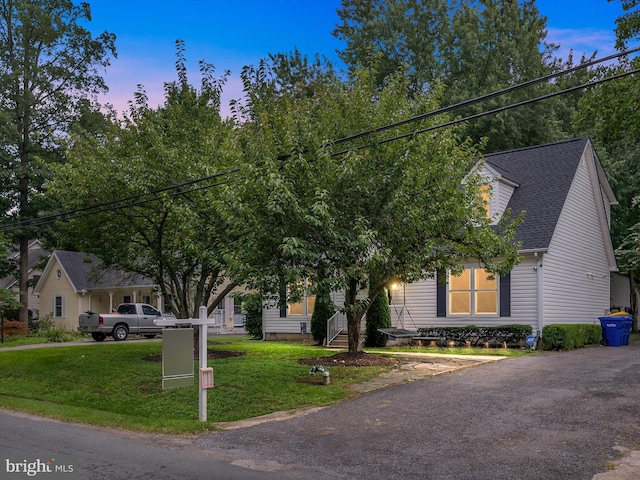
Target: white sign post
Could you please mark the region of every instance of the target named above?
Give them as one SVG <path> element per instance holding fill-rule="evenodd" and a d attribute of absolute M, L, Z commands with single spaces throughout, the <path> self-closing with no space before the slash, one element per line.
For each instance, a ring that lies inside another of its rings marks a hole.
<path fill-rule="evenodd" d="M 153 321 L 157 325 L 167 327 L 175 327 L 178 325 L 199 325 L 199 372 L 199 420 L 203 422 L 207 421 L 207 389 L 213 387 L 213 369 L 207 366 L 207 342 L 208 326 L 215 324 L 215 319 L 207 319 L 207 306 L 201 306 L 199 309 L 199 319 L 187 319 L 183 320 L 177 319 L 158 319 Z"/>

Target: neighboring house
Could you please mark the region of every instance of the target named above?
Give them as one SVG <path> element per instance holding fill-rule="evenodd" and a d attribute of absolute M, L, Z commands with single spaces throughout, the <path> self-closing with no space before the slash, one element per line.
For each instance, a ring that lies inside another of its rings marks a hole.
<path fill-rule="evenodd" d="M 33 240 L 29 242 L 28 251 L 28 283 L 29 287 L 28 292 L 28 317 L 36 320 L 39 316 L 39 298 L 34 292 L 36 283 L 38 282 L 41 272 L 37 267 L 40 261 L 49 256 L 49 252 L 43 249 L 39 240 Z M 0 279 L 0 288 L 12 290 L 16 292 L 16 300 L 19 300 L 19 283 L 17 273 L 12 274 Z M 11 251 L 9 259 L 19 269 L 20 253 L 17 251 Z"/>
<path fill-rule="evenodd" d="M 83 312 L 92 311 L 105 313 L 112 311 L 119 303 L 140 302 L 156 305 L 162 312 L 162 303 L 155 284 L 152 279 L 138 275 L 125 274 L 117 271 L 100 269 L 98 259 L 93 255 L 77 252 L 54 250 L 35 288 L 35 292 L 40 298 L 40 316 L 50 315 L 59 327 L 77 331 L 79 315 Z"/>
<path fill-rule="evenodd" d="M 617 202 L 589 138 L 580 138 L 561 142 L 487 155 L 480 171 L 489 184 L 488 213 L 496 223 L 508 208 L 514 217 L 524 210 L 524 222 L 518 227 L 517 239 L 521 244 L 521 262 L 506 276 L 488 277 L 479 264 L 467 263 L 462 275 L 430 279 L 400 286 L 390 292 L 393 326 L 414 331 L 418 328 L 436 326 L 496 325 L 511 324 L 531 325 L 534 332 L 541 332 L 545 325 L 559 323 L 594 323 L 610 309 L 610 274 L 617 270 L 610 234 L 610 206 Z M 310 305 L 305 297 L 301 310 L 296 306 L 295 316 L 290 308 L 264 308 L 263 313 L 263 330 L 267 339 L 285 337 L 300 332 L 301 322 L 310 322 Z"/>
<path fill-rule="evenodd" d="M 41 308 L 41 315 L 51 315 L 57 326 L 75 331 L 78 326 L 78 318 L 81 313 L 88 311 L 104 313 L 112 311 L 121 303 L 138 302 L 146 303 L 156 306 L 161 312 L 165 310 L 159 289 L 153 280 L 144 276 L 99 268 L 100 263 L 95 255 L 54 249 L 36 287 L 35 292 L 39 297 Z M 227 295 L 210 316 L 216 320 L 215 324 L 219 333 L 227 333 L 231 331 L 244 332 L 243 316 L 240 311 L 240 305 L 231 295 Z"/>

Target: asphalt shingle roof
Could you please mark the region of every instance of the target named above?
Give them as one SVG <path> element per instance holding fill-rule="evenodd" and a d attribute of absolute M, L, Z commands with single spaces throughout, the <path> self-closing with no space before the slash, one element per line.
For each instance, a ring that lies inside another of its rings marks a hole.
<path fill-rule="evenodd" d="M 146 286 L 154 285 L 153 280 L 144 276 L 133 274 L 127 274 L 114 270 L 107 270 L 100 268 L 100 263 L 98 259 L 95 255 L 78 252 L 59 250 L 55 250 L 54 252 L 68 276 L 76 291 L 97 289 L 113 287 Z"/>
<path fill-rule="evenodd" d="M 523 250 L 546 249 L 550 242 L 578 166 L 589 138 L 579 138 L 561 142 L 486 155 L 486 162 L 495 168 L 506 178 L 519 184 L 512 196 L 508 205 L 514 218 L 522 211 L 526 212 L 523 223 L 519 226 L 516 239 L 521 242 Z"/>

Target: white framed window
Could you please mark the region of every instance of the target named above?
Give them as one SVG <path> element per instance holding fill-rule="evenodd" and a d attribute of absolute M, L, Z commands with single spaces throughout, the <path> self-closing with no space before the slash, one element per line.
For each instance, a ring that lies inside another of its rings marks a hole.
<path fill-rule="evenodd" d="M 290 291 L 294 289 L 297 290 L 296 293 L 300 300 L 296 302 L 290 302 L 288 305 L 288 314 L 294 316 L 298 315 L 301 316 L 311 316 L 313 313 L 315 305 L 316 296 L 310 294 L 309 289 L 311 283 L 307 281 L 301 282 L 298 285 L 290 287 Z"/>
<path fill-rule="evenodd" d="M 63 296 L 54 296 L 52 300 L 52 312 L 54 318 L 65 318 L 65 304 Z"/>
<path fill-rule="evenodd" d="M 489 273 L 484 268 L 469 268 L 463 270 L 459 275 L 449 274 L 449 292 L 448 313 L 451 315 L 498 315 L 498 309 L 499 305 L 498 296 L 498 281 L 496 276 Z"/>

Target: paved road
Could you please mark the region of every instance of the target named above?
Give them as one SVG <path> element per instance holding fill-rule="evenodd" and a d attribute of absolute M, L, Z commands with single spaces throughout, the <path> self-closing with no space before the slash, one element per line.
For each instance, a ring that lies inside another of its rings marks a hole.
<path fill-rule="evenodd" d="M 607 469 L 627 448 L 639 448 L 640 438 L 640 344 L 621 347 L 600 347 L 500 361 L 398 386 L 378 390 L 343 404 L 281 421 L 194 437 L 166 437 L 123 434 L 0 413 L 0 458 L 26 451 L 48 455 L 77 454 L 79 479 L 308 479 L 510 479 L 590 479 Z M 640 478 L 637 471 L 631 473 L 627 478 Z"/>

